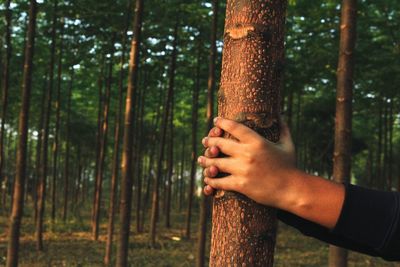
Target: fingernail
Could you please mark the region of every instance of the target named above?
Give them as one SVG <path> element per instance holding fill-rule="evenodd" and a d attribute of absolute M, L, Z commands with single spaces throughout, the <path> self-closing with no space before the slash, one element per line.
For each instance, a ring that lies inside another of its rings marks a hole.
<path fill-rule="evenodd" d="M 220 117 L 215 117 L 213 120 L 214 124 L 216 124 L 219 118 Z"/>
<path fill-rule="evenodd" d="M 202 163 L 203 159 L 203 157 L 201 156 L 199 157 L 198 157 L 197 161 L 198 163 Z"/>
<path fill-rule="evenodd" d="M 209 178 L 204 178 L 203 182 L 204 180 L 204 183 L 207 183 L 208 179 Z"/>
<path fill-rule="evenodd" d="M 202 144 L 205 146 L 208 144 L 206 143 L 208 139 L 208 137 L 204 137 L 202 140 Z"/>
<path fill-rule="evenodd" d="M 217 136 L 218 135 L 220 134 L 220 129 L 218 128 L 214 128 L 214 132 Z"/>

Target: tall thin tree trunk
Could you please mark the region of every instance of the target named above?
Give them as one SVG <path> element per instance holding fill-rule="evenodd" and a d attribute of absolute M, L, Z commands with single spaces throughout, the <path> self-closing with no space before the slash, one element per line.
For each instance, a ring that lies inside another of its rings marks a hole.
<path fill-rule="evenodd" d="M 208 90 L 207 91 L 207 116 L 206 135 L 213 126 L 214 108 L 214 95 L 216 79 L 215 77 L 216 67 L 216 56 L 217 51 L 216 47 L 216 43 L 218 20 L 218 0 L 213 0 L 213 17 L 211 37 L 211 42 L 209 58 Z M 207 222 L 207 218 L 209 217 L 211 201 L 210 197 L 203 194 L 201 197 L 200 208 L 199 227 L 198 232 L 197 255 L 197 261 L 196 263 L 197 267 L 203 267 L 205 263 L 205 248 L 206 244 Z"/>
<path fill-rule="evenodd" d="M 334 155 L 333 180 L 337 182 L 345 182 L 350 180 L 351 170 L 351 148 L 352 126 L 352 108 L 354 61 L 354 54 L 356 39 L 356 26 L 357 0 L 343 0 L 342 5 L 342 10 L 340 28 L 340 39 L 339 58 L 337 74 L 336 114 L 335 121 L 335 138 Z M 347 266 L 347 251 L 341 248 L 334 246 L 330 246 L 329 259 L 329 267 L 343 267 Z"/>
<path fill-rule="evenodd" d="M 16 164 L 16 172 L 13 197 L 14 199 L 9 224 L 9 230 L 6 265 L 8 267 L 14 267 L 18 266 L 19 239 L 20 233 L 20 228 L 23 210 L 24 188 L 26 173 L 26 158 L 28 134 L 30 100 L 33 63 L 33 58 L 35 39 L 36 18 L 37 10 L 37 4 L 35 0 L 30 0 L 29 17 L 28 31 L 27 36 L 28 36 L 25 49 L 25 55 L 22 88 L 22 103 L 19 118 L 19 124 L 18 129 L 19 133 L 18 138 L 18 146 Z"/>
<path fill-rule="evenodd" d="M 274 142 L 279 140 L 279 115 L 281 102 L 279 98 L 282 87 L 284 51 L 284 36 L 286 5 L 286 1 L 275 0 L 269 1 L 264 0 L 250 1 L 229 0 L 227 4 L 221 82 L 218 98 L 219 116 L 236 120 L 254 129 L 263 136 Z M 210 262 L 210 266 L 224 266 L 228 265 L 249 266 L 272 266 L 274 252 L 277 220 L 275 210 L 257 203 L 237 193 L 224 191 L 218 191 L 214 200 L 212 239 Z"/>
<path fill-rule="evenodd" d="M 112 73 L 114 49 L 114 45 L 115 35 L 114 35 L 111 42 L 110 62 L 109 63 L 108 76 L 105 95 L 104 110 L 102 125 L 102 129 L 99 159 L 98 169 L 95 188 L 95 201 L 93 209 L 94 223 L 92 227 L 92 236 L 94 240 L 98 240 L 101 202 L 102 188 L 103 176 L 105 161 L 105 157 L 107 148 L 108 126 L 109 110 L 111 93 L 112 79 Z"/>
<path fill-rule="evenodd" d="M 393 186 L 393 131 L 394 117 L 393 104 L 394 100 L 395 99 L 391 98 L 389 110 L 389 143 L 388 162 L 388 184 L 389 190 L 392 190 Z"/>
<path fill-rule="evenodd" d="M 156 234 L 157 220 L 159 209 L 159 188 L 163 167 L 163 161 L 165 144 L 167 127 L 168 123 L 169 109 L 170 104 L 172 100 L 175 78 L 175 74 L 177 54 L 178 23 L 177 21 L 174 30 L 173 49 L 171 57 L 169 79 L 169 85 L 163 114 L 161 131 L 160 140 L 159 147 L 160 145 L 159 153 L 157 161 L 157 172 L 155 177 L 153 186 L 152 205 L 151 215 L 150 230 L 150 242 L 152 247 L 154 247 L 156 243 Z"/>
<path fill-rule="evenodd" d="M 61 93 L 62 58 L 63 54 L 63 34 L 64 24 L 62 20 L 60 27 L 61 29 L 60 35 L 59 54 L 57 80 L 57 95 L 55 104 L 56 112 L 56 120 L 54 137 L 53 152 L 53 169 L 52 194 L 51 201 L 52 205 L 51 210 L 51 217 L 53 224 L 55 220 L 56 210 L 56 188 L 58 173 L 58 164 L 59 140 L 60 117 Z"/>
<path fill-rule="evenodd" d="M 34 197 L 33 195 L 34 205 L 34 219 L 35 225 L 37 221 L 38 209 L 38 188 L 40 176 L 41 156 L 41 151 L 43 132 L 43 124 L 45 112 L 46 90 L 46 85 L 44 85 L 43 88 L 42 92 L 41 105 L 41 110 L 39 122 L 38 127 L 38 137 L 36 147 L 35 172 L 35 176 L 33 185 L 33 189 Z"/>
<path fill-rule="evenodd" d="M 69 186 L 70 164 L 70 130 L 71 132 L 70 125 L 71 106 L 72 96 L 72 92 L 74 80 L 74 70 L 72 66 L 71 68 L 70 81 L 68 95 L 67 109 L 66 130 L 66 147 L 64 163 L 64 196 L 63 211 L 62 218 L 64 222 L 67 220 L 68 212 Z"/>
<path fill-rule="evenodd" d="M 7 117 L 8 99 L 9 84 L 10 84 L 9 80 L 10 72 L 9 73 L 12 50 L 11 43 L 11 10 L 10 8 L 11 0 L 6 0 L 5 7 L 6 26 L 5 28 L 6 34 L 5 39 L 6 47 L 6 51 L 2 81 L 2 97 L 1 103 L 2 105 L 1 112 L 0 137 L 0 188 L 2 183 L 4 175 L 3 176 L 4 168 L 4 154 L 5 125 Z M 6 207 L 2 207 L 0 210 L 4 208 Z"/>
<path fill-rule="evenodd" d="M 123 32 L 122 37 L 122 52 L 120 62 L 120 72 L 118 89 L 118 105 L 116 109 L 116 113 L 114 131 L 114 146 L 113 153 L 112 172 L 111 183 L 110 200 L 108 216 L 108 225 L 107 234 L 106 249 L 104 261 L 105 265 L 109 265 L 111 260 L 112 250 L 113 237 L 114 233 L 114 225 L 115 209 L 117 198 L 117 192 L 118 184 L 120 152 L 121 122 L 122 113 L 123 105 L 123 85 L 125 74 L 124 68 L 125 60 L 126 40 L 127 30 L 128 26 Z M 127 27 L 128 25 L 129 15 L 127 15 Z"/>
<path fill-rule="evenodd" d="M 136 232 L 142 232 L 141 223 L 141 219 L 142 213 L 141 215 L 142 197 L 142 187 L 143 181 L 142 183 L 143 166 L 144 162 L 143 153 L 144 147 L 143 141 L 144 137 L 143 135 L 144 131 L 143 127 L 144 127 L 144 118 L 145 96 L 145 88 L 139 91 L 141 92 L 140 101 L 140 110 L 138 118 L 138 143 L 137 147 L 138 151 L 137 156 L 137 183 L 136 206 Z"/>
<path fill-rule="evenodd" d="M 173 133 L 174 126 L 173 128 L 174 108 L 174 95 L 172 92 L 172 97 L 170 105 L 169 128 L 169 133 L 168 156 L 168 160 L 167 158 L 168 164 L 167 168 L 168 170 L 167 176 L 166 205 L 166 215 L 165 220 L 166 218 L 165 224 L 166 228 L 170 228 L 171 226 L 170 214 L 171 210 L 171 200 L 172 186 L 173 164 L 174 159 L 173 158 L 173 143 L 174 137 L 173 139 L 174 131 Z"/>
<path fill-rule="evenodd" d="M 128 265 L 128 248 L 130 231 L 131 213 L 132 189 L 132 176 L 133 172 L 132 167 L 132 149 L 134 118 L 133 119 L 134 101 L 134 94 L 137 89 L 137 81 L 139 66 L 139 58 L 141 38 L 143 8 L 144 0 L 135 0 L 134 36 L 131 43 L 131 49 L 129 65 L 128 87 L 127 89 L 125 113 L 122 158 L 121 168 L 122 170 L 120 206 L 120 227 L 116 266 L 120 267 L 124 267 Z"/>
<path fill-rule="evenodd" d="M 184 176 L 185 158 L 185 148 L 186 142 L 185 138 L 182 143 L 181 155 L 180 172 L 179 186 L 178 199 L 178 209 L 180 213 L 182 210 L 184 199 L 184 191 L 185 193 L 184 186 Z"/>
<path fill-rule="evenodd" d="M 40 179 L 39 183 L 38 200 L 38 213 L 36 225 L 36 246 L 39 251 L 43 250 L 43 222 L 45 209 L 46 189 L 47 177 L 48 155 L 48 150 L 49 128 L 51 108 L 52 99 L 53 83 L 54 72 L 55 58 L 56 36 L 57 12 L 58 0 L 53 1 L 53 15 L 51 39 L 51 50 L 49 70 L 49 75 L 48 86 L 46 94 L 46 103 L 43 126 L 43 131 L 41 153 Z"/>
<path fill-rule="evenodd" d="M 197 166 L 197 148 L 198 142 L 197 144 L 198 112 L 198 102 L 200 86 L 200 66 L 201 62 L 200 57 L 200 45 L 197 57 L 196 76 L 196 81 L 193 89 L 192 100 L 192 126 L 191 147 L 192 151 L 191 152 L 191 164 L 189 186 L 188 195 L 188 199 L 187 203 L 188 203 L 186 215 L 186 225 L 185 234 L 186 238 L 190 239 L 191 237 L 192 209 L 193 207 L 193 201 L 195 185 L 195 181 Z M 183 177 L 180 178 L 183 179 Z"/>

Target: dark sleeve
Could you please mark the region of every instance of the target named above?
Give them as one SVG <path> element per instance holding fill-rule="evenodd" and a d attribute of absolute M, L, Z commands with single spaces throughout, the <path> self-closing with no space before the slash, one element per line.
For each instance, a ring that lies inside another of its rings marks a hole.
<path fill-rule="evenodd" d="M 337 224 L 332 231 L 324 227 L 301 218 L 295 215 L 282 211 L 278 211 L 278 216 L 283 222 L 296 228 L 306 235 L 314 237 L 322 241 L 338 246 L 373 256 L 378 256 L 390 261 L 400 261 L 400 193 L 379 191 L 367 189 L 352 185 L 346 185 L 346 192 L 344 204 Z"/>

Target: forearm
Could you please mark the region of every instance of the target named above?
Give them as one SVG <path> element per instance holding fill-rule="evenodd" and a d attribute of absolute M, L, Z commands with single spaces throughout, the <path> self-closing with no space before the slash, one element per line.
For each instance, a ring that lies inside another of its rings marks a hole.
<path fill-rule="evenodd" d="M 345 189 L 343 185 L 315 176 L 309 175 L 301 171 L 297 170 L 289 174 L 287 186 L 282 197 L 282 201 L 279 201 L 278 208 L 289 212 L 307 220 L 318 224 L 329 229 L 333 229 L 338 221 L 343 205 L 345 197 Z"/>

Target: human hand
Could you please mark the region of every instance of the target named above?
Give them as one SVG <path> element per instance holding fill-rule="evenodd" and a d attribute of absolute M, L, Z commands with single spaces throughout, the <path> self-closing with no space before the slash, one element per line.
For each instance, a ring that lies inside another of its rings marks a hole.
<path fill-rule="evenodd" d="M 290 197 L 292 186 L 291 176 L 297 171 L 295 164 L 295 151 L 289 130 L 286 124 L 281 121 L 281 135 L 278 143 L 274 143 L 267 140 L 249 128 L 244 125 L 231 120 L 216 117 L 215 126 L 202 141 L 203 145 L 206 147 L 205 156 L 199 157 L 198 162 L 204 168 L 205 184 L 204 193 L 208 195 L 212 194 L 215 189 L 234 191 L 241 193 L 261 204 L 272 206 L 279 208 L 282 206 L 281 202 L 285 200 L 285 196 Z M 221 138 L 223 131 L 227 132 L 238 140 Z M 214 178 L 221 172 L 228 173 L 228 176 L 221 178 Z M 216 157 L 221 153 L 225 154 L 228 157 L 220 158 Z"/>

